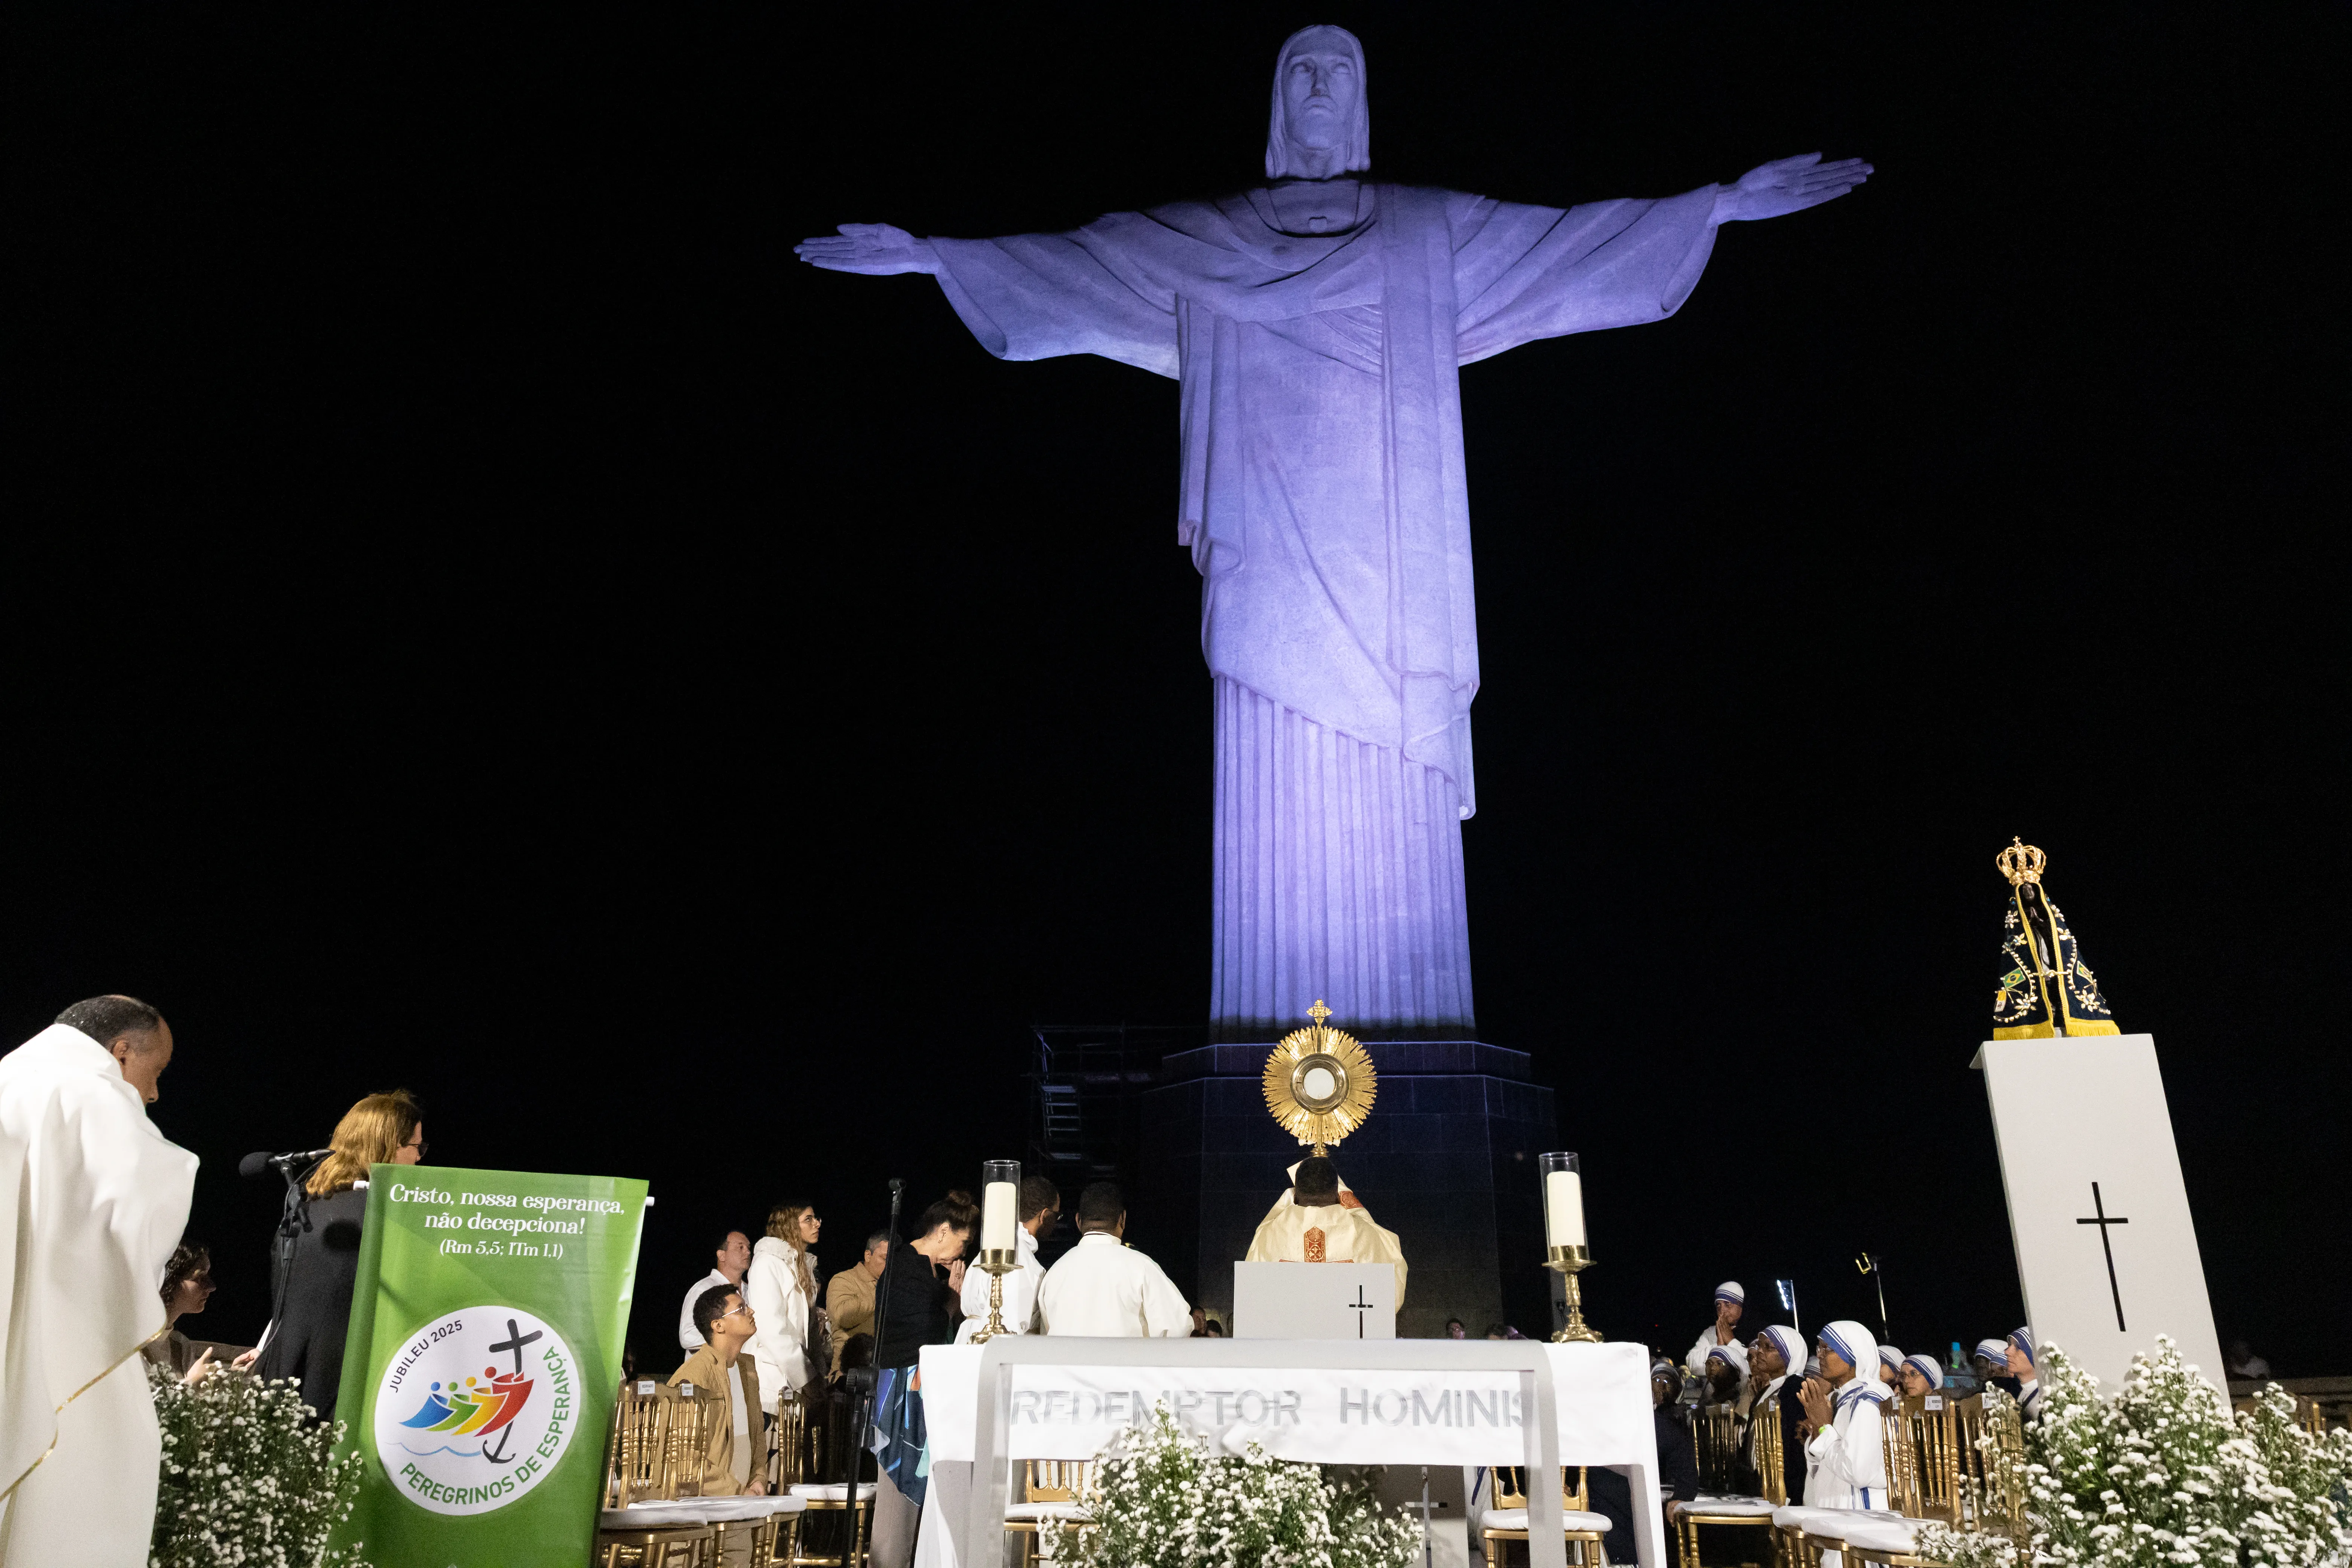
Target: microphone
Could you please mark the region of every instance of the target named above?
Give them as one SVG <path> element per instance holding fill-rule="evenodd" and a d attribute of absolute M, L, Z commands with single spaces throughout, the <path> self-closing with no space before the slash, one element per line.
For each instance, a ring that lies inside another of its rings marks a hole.
<path fill-rule="evenodd" d="M 240 1176 L 248 1179 L 256 1179 L 273 1170 L 282 1173 L 322 1159 L 333 1152 L 330 1147 L 313 1150 L 273 1154 L 266 1150 L 249 1153 L 239 1162 L 238 1170 Z"/>

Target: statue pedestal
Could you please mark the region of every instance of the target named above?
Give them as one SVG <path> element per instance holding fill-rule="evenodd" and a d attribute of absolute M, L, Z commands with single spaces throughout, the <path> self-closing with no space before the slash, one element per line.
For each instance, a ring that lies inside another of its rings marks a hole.
<path fill-rule="evenodd" d="M 1388 1264 L 1277 1262 L 1238 1262 L 1233 1265 L 1231 1335 L 1234 1338 L 1295 1340 L 1393 1339 L 1396 1332 L 1395 1274 Z"/>
<path fill-rule="evenodd" d="M 1528 1055 L 1475 1041 L 1364 1041 L 1379 1076 L 1377 1104 L 1365 1125 L 1331 1152 L 1340 1172 L 1377 1223 L 1397 1233 L 1412 1273 L 1406 1300 L 1393 1330 L 1400 1338 L 1442 1338 L 1447 1317 L 1460 1318 L 1474 1340 L 1497 1321 L 1533 1337 L 1547 1338 L 1555 1325 L 1543 1239 L 1536 1155 L 1557 1145 L 1553 1092 L 1532 1082 Z M 1268 1117 L 1260 1077 L 1275 1041 L 1211 1046 L 1167 1053 L 1156 1079 L 1138 1096 L 1140 1152 L 1129 1235 L 1160 1264 L 1192 1301 L 1223 1316 L 1234 1311 L 1233 1260 L 1244 1255 L 1265 1212 L 1287 1187 L 1286 1167 L 1307 1153 Z"/>

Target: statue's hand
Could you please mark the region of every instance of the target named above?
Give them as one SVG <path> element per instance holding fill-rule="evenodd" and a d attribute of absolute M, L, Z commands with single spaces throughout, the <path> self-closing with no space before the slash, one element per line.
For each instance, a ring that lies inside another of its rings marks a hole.
<path fill-rule="evenodd" d="M 1857 157 L 1824 163 L 1819 152 L 1776 160 L 1758 166 L 1718 193 L 1715 222 L 1766 219 L 1795 212 L 1840 197 L 1865 181 L 1874 170 L 1871 164 Z"/>
<path fill-rule="evenodd" d="M 929 242 L 887 224 L 848 224 L 840 226 L 838 235 L 809 238 L 793 247 L 803 261 L 825 269 L 877 276 L 913 272 L 937 274 L 939 259 Z"/>

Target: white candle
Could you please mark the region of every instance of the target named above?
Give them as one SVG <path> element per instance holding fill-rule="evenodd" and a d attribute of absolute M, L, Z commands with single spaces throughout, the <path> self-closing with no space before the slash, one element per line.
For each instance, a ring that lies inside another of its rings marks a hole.
<path fill-rule="evenodd" d="M 982 1251 L 1011 1251 L 1015 1249 L 1017 1184 L 1010 1182 L 990 1182 L 984 1187 L 981 1247 Z"/>
<path fill-rule="evenodd" d="M 1576 1171 L 1555 1170 L 1546 1175 L 1546 1223 L 1548 1246 L 1586 1246 L 1586 1234 L 1581 1203 L 1580 1176 Z"/>

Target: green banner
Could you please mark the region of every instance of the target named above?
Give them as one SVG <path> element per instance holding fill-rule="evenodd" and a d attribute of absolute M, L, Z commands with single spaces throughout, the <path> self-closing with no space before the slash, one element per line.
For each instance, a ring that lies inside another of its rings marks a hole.
<path fill-rule="evenodd" d="M 337 1415 L 349 1423 L 348 1444 L 366 1458 L 357 1508 L 335 1538 L 382 1568 L 575 1568 L 593 1552 L 608 1427 L 618 1382 L 647 1188 L 641 1180 L 378 1164 L 372 1171 Z"/>

